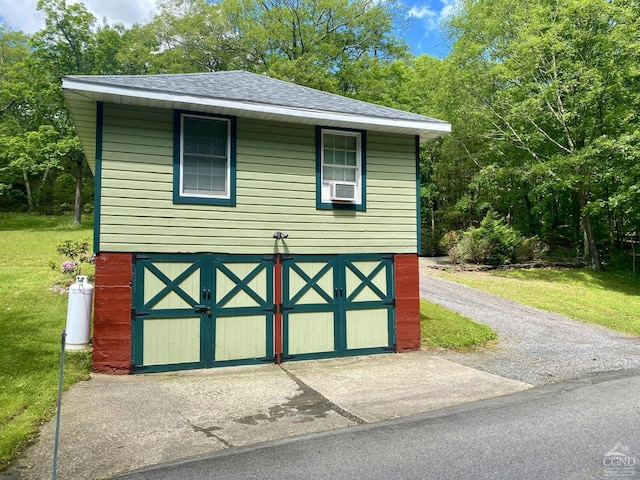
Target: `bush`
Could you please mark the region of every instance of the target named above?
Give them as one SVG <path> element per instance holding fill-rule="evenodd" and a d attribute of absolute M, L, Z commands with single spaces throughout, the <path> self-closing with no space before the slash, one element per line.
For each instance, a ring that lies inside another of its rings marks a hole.
<path fill-rule="evenodd" d="M 536 236 L 532 237 L 526 238 L 515 248 L 515 260 L 519 263 L 541 260 L 539 259 L 546 254 L 549 247 Z"/>
<path fill-rule="evenodd" d="M 454 263 L 470 263 L 496 265 L 503 265 L 518 262 L 524 262 L 538 259 L 546 250 L 546 246 L 536 237 L 526 238 L 506 223 L 493 212 L 489 212 L 482 221 L 479 227 L 472 227 L 460 234 L 448 233 L 443 241 L 449 244 L 449 254 Z"/>
<path fill-rule="evenodd" d="M 63 262 L 59 265 L 53 260 L 49 260 L 49 266 L 54 270 L 63 274 L 64 278 L 56 282 L 49 290 L 54 291 L 62 294 L 66 292 L 76 276 L 80 274 L 83 265 L 95 265 L 95 254 L 91 254 L 89 248 L 89 243 L 86 241 L 76 241 L 68 240 L 58 244 L 57 249 L 58 253 L 64 256 L 68 259 Z"/>

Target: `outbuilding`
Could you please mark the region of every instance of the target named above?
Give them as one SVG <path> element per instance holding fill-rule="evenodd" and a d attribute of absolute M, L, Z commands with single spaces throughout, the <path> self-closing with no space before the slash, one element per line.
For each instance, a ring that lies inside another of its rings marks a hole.
<path fill-rule="evenodd" d="M 209 73 L 125 76 L 70 76 L 63 79 L 64 93 L 95 180 L 95 216 L 94 251 L 97 255 L 93 335 L 93 363 L 95 371 L 117 373 L 150 372 L 410 350 L 420 348 L 418 252 L 420 248 L 419 144 L 451 131 L 448 122 L 368 103 L 241 71 Z"/>

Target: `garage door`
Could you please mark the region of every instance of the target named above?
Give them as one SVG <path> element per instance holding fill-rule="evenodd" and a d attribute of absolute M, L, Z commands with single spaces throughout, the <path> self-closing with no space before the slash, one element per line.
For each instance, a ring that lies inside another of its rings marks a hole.
<path fill-rule="evenodd" d="M 274 261 L 273 257 L 201 254 L 197 255 L 137 255 L 135 259 L 133 288 L 134 306 L 132 313 L 133 330 L 132 355 L 135 372 L 163 371 L 273 361 L 273 269 Z"/>
<path fill-rule="evenodd" d="M 282 257 L 283 295 L 282 313 L 283 319 L 283 346 L 284 360 L 354 355 L 394 350 L 395 336 L 394 324 L 393 261 L 391 256 L 371 255 L 312 256 L 306 255 Z"/>

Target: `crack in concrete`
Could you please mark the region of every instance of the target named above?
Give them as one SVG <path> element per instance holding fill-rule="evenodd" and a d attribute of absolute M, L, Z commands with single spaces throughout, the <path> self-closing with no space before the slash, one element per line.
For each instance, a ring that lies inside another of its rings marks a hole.
<path fill-rule="evenodd" d="M 217 426 L 213 426 L 208 428 L 198 426 L 193 424 L 194 423 L 188 422 L 194 431 L 204 433 L 207 438 L 213 438 L 217 440 L 224 445 L 230 448 L 235 446 L 223 438 L 212 432 L 222 430 L 222 428 Z"/>
<path fill-rule="evenodd" d="M 298 386 L 298 387 L 303 393 L 295 399 L 298 399 L 305 396 L 310 397 L 316 396 L 320 399 L 320 403 L 325 406 L 328 410 L 332 410 L 341 416 L 359 425 L 368 423 L 363 419 L 339 406 L 311 387 L 281 365 L 280 367 Z M 311 410 L 315 407 L 311 404 L 308 403 L 297 408 L 303 411 L 306 408 Z"/>
<path fill-rule="evenodd" d="M 175 410 L 182 418 L 195 432 L 204 433 L 207 438 L 214 438 L 225 446 L 230 448 L 235 446 L 218 435 L 217 435 L 212 432 L 222 430 L 222 428 L 217 426 L 213 426 L 208 428 L 198 426 L 192 423 L 191 421 L 182 411 L 170 397 L 167 400 Z"/>

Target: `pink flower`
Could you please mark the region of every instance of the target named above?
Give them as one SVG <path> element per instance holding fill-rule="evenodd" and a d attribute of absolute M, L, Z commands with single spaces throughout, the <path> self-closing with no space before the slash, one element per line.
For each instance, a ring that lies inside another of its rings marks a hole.
<path fill-rule="evenodd" d="M 62 272 L 65 274 L 73 274 L 76 270 L 79 264 L 79 262 L 66 261 L 62 263 Z"/>

